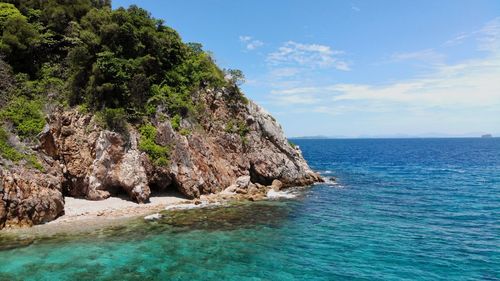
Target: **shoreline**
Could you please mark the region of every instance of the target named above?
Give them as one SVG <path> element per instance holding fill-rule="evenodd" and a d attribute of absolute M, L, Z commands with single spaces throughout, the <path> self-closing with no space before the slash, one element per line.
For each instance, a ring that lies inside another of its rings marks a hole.
<path fill-rule="evenodd" d="M 194 201 L 183 197 L 177 193 L 165 193 L 150 197 L 150 203 L 140 204 L 132 201 L 125 196 L 115 197 L 110 197 L 104 200 L 96 201 L 89 200 L 70 197 L 65 197 L 65 214 L 52 221 L 48 222 L 44 224 L 34 225 L 30 227 L 13 227 L 0 230 L 0 234 L 33 235 L 44 235 L 49 236 L 64 233 L 72 234 L 89 232 L 104 228 L 122 224 L 130 220 L 143 217 L 152 214 L 165 210 L 169 206 L 188 204 Z"/>
<path fill-rule="evenodd" d="M 70 197 L 65 197 L 65 214 L 52 221 L 42 224 L 25 227 L 13 227 L 0 230 L 0 234 L 20 236 L 51 236 L 61 234 L 81 234 L 116 226 L 121 226 L 134 219 L 155 220 L 160 212 L 169 210 L 173 211 L 222 205 L 231 202 L 273 200 L 281 198 L 289 199 L 297 196 L 297 191 L 314 185 L 283 189 L 279 186 L 263 186 L 259 189 L 254 188 L 249 191 L 230 187 L 220 193 L 203 195 L 195 199 L 189 199 L 177 192 L 160 193 L 150 197 L 150 203 L 140 204 L 132 201 L 124 195 L 116 197 L 110 197 L 104 200 L 95 201 Z"/>
<path fill-rule="evenodd" d="M 178 211 L 188 208 L 205 207 L 220 205 L 232 201 L 249 201 L 272 200 L 277 198 L 275 193 L 267 194 L 263 194 L 257 198 L 246 194 L 230 193 L 223 193 L 203 195 L 198 199 L 188 199 L 183 197 L 177 193 L 167 193 L 150 197 L 150 203 L 140 204 L 134 202 L 125 197 L 112 197 L 99 201 L 94 201 L 69 197 L 65 197 L 65 214 L 50 222 L 29 227 L 18 227 L 6 228 L 0 230 L 0 234 L 28 236 L 51 236 L 61 234 L 82 234 L 110 227 L 123 225 L 129 221 L 140 218 L 145 219 L 146 216 L 153 215 L 166 210 Z M 283 198 L 290 198 L 284 194 Z M 278 192 L 285 194 L 286 191 Z"/>

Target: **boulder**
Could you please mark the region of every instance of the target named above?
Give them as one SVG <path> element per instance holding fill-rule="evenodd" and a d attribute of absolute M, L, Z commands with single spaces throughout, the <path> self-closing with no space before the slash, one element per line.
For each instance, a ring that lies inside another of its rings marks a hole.
<path fill-rule="evenodd" d="M 273 180 L 272 185 L 271 183 L 271 188 L 275 191 L 280 191 L 283 187 L 283 183 L 279 180 Z"/>
<path fill-rule="evenodd" d="M 29 226 L 48 222 L 64 214 L 64 199 L 62 194 L 61 179 L 60 175 L 45 174 L 35 169 L 19 166 L 12 167 L 0 167 L 0 229 L 4 227 Z"/>
<path fill-rule="evenodd" d="M 249 186 L 250 182 L 250 176 L 241 176 L 236 179 L 235 184 L 238 188 L 246 189 Z"/>
<path fill-rule="evenodd" d="M 233 184 L 231 185 L 224 190 L 223 193 L 229 194 L 227 193 L 232 193 L 236 192 L 236 191 L 238 188 L 239 187 L 235 184 Z"/>

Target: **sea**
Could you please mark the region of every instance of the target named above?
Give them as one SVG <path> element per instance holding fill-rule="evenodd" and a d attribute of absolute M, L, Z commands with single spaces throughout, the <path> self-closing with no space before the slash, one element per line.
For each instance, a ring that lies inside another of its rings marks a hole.
<path fill-rule="evenodd" d="M 149 221 L 139 218 L 124 224 L 86 233 L 33 237 L 12 237 L 0 234 L 0 280 L 500 280 L 500 139 L 463 138 L 459 139 L 298 139 L 291 140 L 300 147 L 311 168 L 322 174 L 326 182 L 306 188 L 293 188 L 289 191 L 276 193 L 271 200 L 256 202 L 243 202 L 204 208 L 164 211 L 162 219 Z"/>

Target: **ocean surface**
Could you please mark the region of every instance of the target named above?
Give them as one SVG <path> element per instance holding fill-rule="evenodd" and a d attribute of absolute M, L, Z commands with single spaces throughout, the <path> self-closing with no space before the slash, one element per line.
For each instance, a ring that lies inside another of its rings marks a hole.
<path fill-rule="evenodd" d="M 328 179 L 335 177 L 335 181 L 289 192 L 286 198 L 254 203 L 242 203 L 214 208 L 164 212 L 165 218 L 151 222 L 138 219 L 125 226 L 109 228 L 84 235 L 60 235 L 55 237 L 15 238 L 0 236 L 0 280 L 500 280 L 500 139 L 403 139 L 339 140 L 294 140 L 301 148 L 311 167 Z"/>

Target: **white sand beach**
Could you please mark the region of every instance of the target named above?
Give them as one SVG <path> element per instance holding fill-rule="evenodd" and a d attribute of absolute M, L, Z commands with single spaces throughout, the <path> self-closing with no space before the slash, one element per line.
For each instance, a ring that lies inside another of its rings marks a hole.
<path fill-rule="evenodd" d="M 165 193 L 150 197 L 150 202 L 145 204 L 139 204 L 132 201 L 125 196 L 119 197 L 113 197 L 100 201 L 93 201 L 70 197 L 65 197 L 65 214 L 53 221 L 40 225 L 36 225 L 30 228 L 21 228 L 7 229 L 4 231 L 30 234 L 38 234 L 49 235 L 61 233 L 72 233 L 87 232 L 109 226 L 119 225 L 133 218 L 142 217 L 164 210 L 168 206 L 186 203 L 191 203 L 191 201 L 183 197 L 178 193 Z"/>

